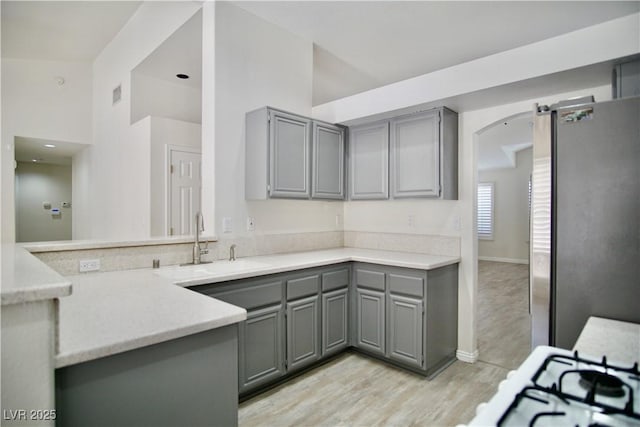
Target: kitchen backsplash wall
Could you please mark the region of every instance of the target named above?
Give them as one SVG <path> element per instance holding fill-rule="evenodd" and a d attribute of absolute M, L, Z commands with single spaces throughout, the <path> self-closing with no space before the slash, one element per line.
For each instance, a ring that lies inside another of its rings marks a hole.
<path fill-rule="evenodd" d="M 432 235 L 344 231 L 327 231 L 325 232 L 289 233 L 223 239 L 209 243 L 209 254 L 203 256 L 203 260 L 211 261 L 228 259 L 230 245 L 235 244 L 237 258 L 285 253 L 348 247 L 419 253 L 446 256 L 460 256 L 460 241 L 458 237 Z M 191 243 L 169 244 L 104 248 L 33 252 L 34 255 L 62 275 L 71 275 L 78 274 L 79 260 L 99 259 L 101 272 L 143 268 L 150 268 L 154 259 L 159 259 L 161 266 L 176 265 L 192 261 L 192 242 Z"/>
<path fill-rule="evenodd" d="M 361 231 L 344 231 L 344 246 L 348 247 L 419 253 L 423 254 L 460 257 L 460 238 L 455 236 L 426 235 L 422 234 L 390 233 L 371 232 Z"/>
<path fill-rule="evenodd" d="M 71 275 L 79 273 L 78 269 L 79 261 L 87 259 L 99 259 L 101 272 L 142 268 L 150 268 L 154 259 L 159 259 L 161 266 L 175 265 L 192 261 L 192 243 L 135 246 L 108 248 L 33 252 L 34 255 L 62 275 Z M 221 239 L 216 242 L 209 243 L 209 254 L 203 256 L 203 260 L 223 260 L 229 258 L 229 248 L 231 244 L 236 244 L 236 254 L 238 258 L 250 256 L 268 255 L 282 253 L 336 248 L 344 246 L 344 236 L 342 231 L 319 232 L 263 235 L 249 237 L 240 237 L 233 239 Z"/>

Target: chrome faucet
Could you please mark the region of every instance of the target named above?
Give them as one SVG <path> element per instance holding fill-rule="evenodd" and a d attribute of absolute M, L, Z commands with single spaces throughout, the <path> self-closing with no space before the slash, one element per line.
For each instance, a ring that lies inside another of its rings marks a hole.
<path fill-rule="evenodd" d="M 232 244 L 229 249 L 230 253 L 229 257 L 229 261 L 235 261 L 236 259 L 235 251 L 236 245 L 237 244 Z"/>
<path fill-rule="evenodd" d="M 203 218 L 201 212 L 196 212 L 195 231 L 195 237 L 193 249 L 193 265 L 202 264 L 201 256 L 208 253 L 208 242 L 205 246 L 205 248 L 201 248 L 200 243 L 200 232 L 204 230 L 204 225 Z"/>

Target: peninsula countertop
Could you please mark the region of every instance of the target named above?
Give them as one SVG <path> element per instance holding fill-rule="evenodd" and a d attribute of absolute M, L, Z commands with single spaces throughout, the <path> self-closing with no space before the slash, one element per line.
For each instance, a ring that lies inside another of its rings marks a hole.
<path fill-rule="evenodd" d="M 434 256 L 421 254 L 346 248 L 275 255 L 241 258 L 236 261 L 216 261 L 212 263 L 190 266 L 171 266 L 158 269 L 142 269 L 108 272 L 86 273 L 65 277 L 74 284 L 72 296 L 59 299 L 59 349 L 56 359 L 56 367 L 63 367 L 162 342 L 195 333 L 239 322 L 246 319 L 246 310 L 189 290 L 184 287 L 222 282 L 338 263 L 356 261 L 427 270 L 454 264 L 461 260 L 456 257 Z"/>
<path fill-rule="evenodd" d="M 1 248 L 2 252 L 1 295 L 1 305 L 31 302 L 52 299 L 70 295 L 72 287 L 70 279 L 64 277 L 39 260 L 22 247 L 14 244 L 3 244 Z"/>

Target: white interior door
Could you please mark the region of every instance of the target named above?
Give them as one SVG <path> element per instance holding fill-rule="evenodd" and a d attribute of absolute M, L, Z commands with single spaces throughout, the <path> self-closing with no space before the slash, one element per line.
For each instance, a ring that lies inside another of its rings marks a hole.
<path fill-rule="evenodd" d="M 169 166 L 168 205 L 168 235 L 190 235 L 195 233 L 195 215 L 201 208 L 201 153 L 187 148 L 168 147 Z"/>

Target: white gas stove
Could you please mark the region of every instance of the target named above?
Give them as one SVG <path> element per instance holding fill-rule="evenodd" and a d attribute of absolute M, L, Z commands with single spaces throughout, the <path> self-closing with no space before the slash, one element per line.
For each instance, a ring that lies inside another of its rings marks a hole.
<path fill-rule="evenodd" d="M 506 379 L 500 384 L 498 392 L 488 403 L 479 405 L 476 416 L 468 426 L 569 426 L 573 427 L 640 426 L 640 374 L 637 361 L 634 365 L 618 364 L 605 358 L 599 359 L 554 347 L 538 346 L 517 370 L 510 372 Z"/>

